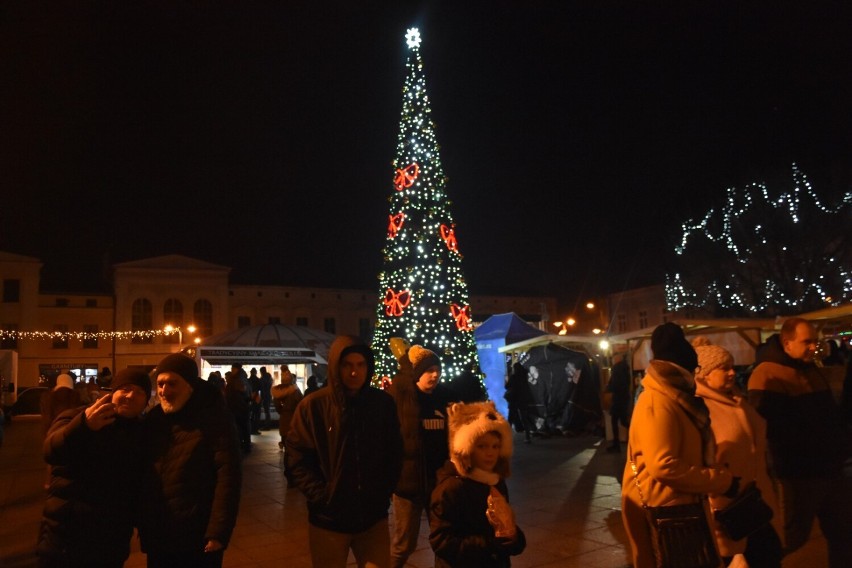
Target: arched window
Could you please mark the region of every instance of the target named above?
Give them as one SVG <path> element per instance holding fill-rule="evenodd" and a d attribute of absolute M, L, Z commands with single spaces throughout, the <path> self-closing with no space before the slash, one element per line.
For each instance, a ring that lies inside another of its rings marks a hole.
<path fill-rule="evenodd" d="M 212 335 L 213 331 L 213 307 L 211 302 L 205 299 L 200 299 L 195 302 L 193 311 L 194 323 L 198 329 L 198 333 L 200 337 L 206 337 Z"/>
<path fill-rule="evenodd" d="M 140 298 L 133 301 L 132 308 L 131 328 L 133 332 L 142 331 L 147 331 L 151 330 L 153 325 L 152 320 L 153 311 L 151 302 L 145 298 Z M 140 344 L 148 344 L 153 342 L 153 336 L 134 336 L 131 343 Z"/>
<path fill-rule="evenodd" d="M 165 325 L 171 325 L 175 327 L 182 327 L 184 324 L 182 303 L 177 299 L 171 298 L 165 301 L 163 312 L 163 321 Z M 178 343 L 180 335 L 174 332 L 173 334 L 164 336 L 164 343 Z"/>

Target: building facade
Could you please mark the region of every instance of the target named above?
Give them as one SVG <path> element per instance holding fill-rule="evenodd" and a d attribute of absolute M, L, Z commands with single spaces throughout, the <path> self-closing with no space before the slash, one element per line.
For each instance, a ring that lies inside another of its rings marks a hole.
<path fill-rule="evenodd" d="M 36 258 L 0 252 L 0 279 L 2 286 L 0 308 L 0 348 L 16 355 L 16 371 L 5 371 L 5 379 L 20 389 L 39 384 L 40 379 L 49 381 L 63 371 L 71 371 L 80 378 L 93 378 L 106 366 L 113 371 L 130 366 L 151 368 L 165 355 L 206 337 L 233 329 L 270 323 L 313 328 L 336 334 L 352 334 L 371 339 L 379 299 L 376 291 L 280 286 L 238 285 L 229 283 L 231 268 L 179 255 L 169 255 L 113 265 L 113 294 L 74 294 L 44 293 L 40 291 L 40 271 L 43 263 Z M 475 319 L 480 322 L 497 313 L 514 312 L 545 330 L 550 315 L 558 312 L 555 298 L 511 296 L 471 296 L 471 306 Z M 167 325 L 181 330 L 165 333 Z"/>

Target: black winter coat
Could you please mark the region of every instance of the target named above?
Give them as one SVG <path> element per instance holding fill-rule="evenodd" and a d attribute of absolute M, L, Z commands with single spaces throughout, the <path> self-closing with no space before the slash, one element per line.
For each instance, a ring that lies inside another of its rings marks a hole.
<path fill-rule="evenodd" d="M 199 552 L 209 540 L 217 540 L 227 547 L 238 514 L 241 486 L 241 459 L 235 427 L 221 395 L 215 388 L 200 379 L 195 383 L 192 395 L 184 407 L 176 413 L 166 415 L 160 406 L 156 406 L 145 421 L 146 445 L 145 449 L 146 469 L 140 529 L 141 544 L 144 552 L 162 554 Z"/>
<path fill-rule="evenodd" d="M 465 567 L 490 568 L 507 568 L 511 565 L 510 556 L 520 554 L 526 548 L 525 534 L 517 526 L 517 539 L 510 543 L 495 536 L 493 528 L 486 517 L 487 501 L 490 491 L 489 485 L 459 475 L 453 463 L 448 461 L 438 472 L 438 483 L 432 495 L 430 522 L 430 543 L 436 556 L 436 568 Z M 501 479 L 495 487 L 508 500 L 508 491 L 505 481 Z"/>
<path fill-rule="evenodd" d="M 60 413 L 52 424 L 44 443 L 44 458 L 52 467 L 38 543 L 38 555 L 45 564 L 57 559 L 65 565 L 82 566 L 104 563 L 121 564 L 129 555 L 132 532 L 136 515 L 142 466 L 141 449 L 141 421 L 117 418 L 116 422 L 97 431 L 90 430 L 86 425 L 84 408 L 77 408 Z"/>
<path fill-rule="evenodd" d="M 355 396 L 346 396 L 339 374 L 340 358 L 349 348 L 367 355 L 371 376 L 373 369 L 372 352 L 355 337 L 341 336 L 336 339 L 329 350 L 329 386 L 303 399 L 297 407 L 286 439 L 287 463 L 293 480 L 306 497 L 310 523 L 321 528 L 351 534 L 362 532 L 387 516 L 392 493 L 400 473 L 402 449 L 399 423 L 393 399 L 386 393 L 370 386 L 369 377 Z"/>

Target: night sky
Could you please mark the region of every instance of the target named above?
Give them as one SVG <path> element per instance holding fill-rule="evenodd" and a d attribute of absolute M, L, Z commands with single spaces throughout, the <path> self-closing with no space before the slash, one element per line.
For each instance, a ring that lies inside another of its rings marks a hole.
<path fill-rule="evenodd" d="M 0 5 L 0 250 L 43 258 L 45 289 L 93 292 L 104 288 L 102 264 L 177 253 L 232 267 L 232 282 L 374 289 L 381 265 L 407 51 L 405 28 L 420 27 L 427 83 L 465 269 L 472 293 L 546 294 L 557 297 L 565 311 L 587 296 L 661 282 L 682 222 L 720 204 L 728 187 L 763 181 L 775 192 L 791 190 L 791 164 L 796 161 L 820 194 L 831 200 L 852 187 L 852 20 L 848 9 L 810 2 L 779 9 L 778 3 L 702 2 L 691 8 L 650 8 L 649 3 L 548 1 L 436 2 L 40 2 L 12 0 Z"/>

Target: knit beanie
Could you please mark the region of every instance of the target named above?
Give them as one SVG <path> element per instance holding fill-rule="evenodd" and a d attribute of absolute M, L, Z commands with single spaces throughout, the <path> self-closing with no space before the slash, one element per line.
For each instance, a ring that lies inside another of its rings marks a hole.
<path fill-rule="evenodd" d="M 713 345 L 704 345 L 695 348 L 698 359 L 698 365 L 701 369 L 695 374 L 696 379 L 703 380 L 714 370 L 729 365 L 733 365 L 733 356 L 725 349 L 719 346 Z"/>
<path fill-rule="evenodd" d="M 651 339 L 651 349 L 655 359 L 667 361 L 677 364 L 692 374 L 698 365 L 697 356 L 691 344 L 686 340 L 685 335 L 681 327 L 673 323 L 669 322 L 654 328 Z"/>
<path fill-rule="evenodd" d="M 118 372 L 112 379 L 112 390 L 115 391 L 119 390 L 126 385 L 136 385 L 142 389 L 146 396 L 146 400 L 151 398 L 152 384 L 149 375 L 143 371 L 136 369 L 127 368 Z"/>
<path fill-rule="evenodd" d="M 169 372 L 173 372 L 179 375 L 191 385 L 194 385 L 199 376 L 197 366 L 194 360 L 180 353 L 175 353 L 167 356 L 161 360 L 155 369 L 153 375 L 156 376 L 162 373 Z"/>
<path fill-rule="evenodd" d="M 498 413 L 493 401 L 469 403 L 454 403 L 448 407 L 449 445 L 450 458 L 461 476 L 466 477 L 472 469 L 470 457 L 475 442 L 482 435 L 488 432 L 496 432 L 500 435 L 501 441 L 500 457 L 496 470 L 503 479 L 510 475 L 510 461 L 513 451 L 512 431 L 506 419 Z"/>
<path fill-rule="evenodd" d="M 64 373 L 57 376 L 56 383 L 54 390 L 59 390 L 57 389 L 63 388 L 74 389 L 74 379 L 68 374 Z"/>
<path fill-rule="evenodd" d="M 408 354 L 409 359 L 412 365 L 413 375 L 415 382 L 431 367 L 436 366 L 441 369 L 441 362 L 437 355 L 433 352 L 419 345 L 414 345 L 409 349 Z"/>

